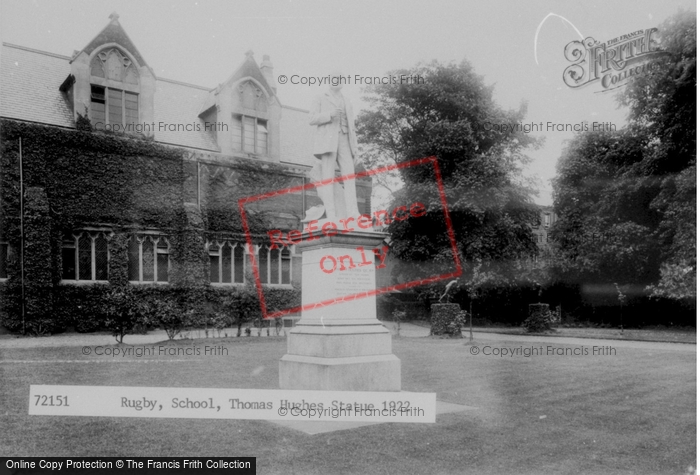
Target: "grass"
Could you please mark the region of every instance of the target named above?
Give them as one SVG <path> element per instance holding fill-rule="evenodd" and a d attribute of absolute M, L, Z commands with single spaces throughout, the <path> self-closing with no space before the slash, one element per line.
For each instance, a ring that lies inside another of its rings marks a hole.
<path fill-rule="evenodd" d="M 442 340 L 426 338 L 395 338 L 393 351 L 401 359 L 404 390 L 436 392 L 439 400 L 480 408 L 472 411 L 438 416 L 437 424 L 383 424 L 312 436 L 263 421 L 28 416 L 29 384 L 47 384 L 197 387 L 278 388 L 278 360 L 286 351 L 285 338 L 261 337 L 172 342 L 176 345 L 226 345 L 230 355 L 218 357 L 193 357 L 185 362 L 168 361 L 176 357 L 148 358 L 155 361 L 106 362 L 107 357 L 82 357 L 80 347 L 1 349 L 0 376 L 0 452 L 5 456 L 256 456 L 260 474 L 405 474 L 477 473 L 481 474 L 642 473 L 685 473 L 696 461 L 696 347 L 673 348 L 647 343 L 638 348 L 619 347 L 615 356 L 553 356 L 517 357 L 472 356 L 466 340 Z M 480 341 L 477 333 L 474 345 L 511 348 L 533 346 L 525 341 Z M 575 348 L 582 346 L 551 343 L 554 347 Z M 73 360 L 94 360 L 100 363 L 78 363 Z"/>
<path fill-rule="evenodd" d="M 695 329 L 690 330 L 678 329 L 625 329 L 621 333 L 619 328 L 575 328 L 557 327 L 551 333 L 541 334 L 537 334 L 533 333 L 532 335 L 544 335 L 548 336 L 619 340 L 661 342 L 688 343 L 697 343 L 697 335 Z M 493 333 L 514 334 L 522 335 L 526 332 L 521 328 L 482 328 L 474 330 Z"/>

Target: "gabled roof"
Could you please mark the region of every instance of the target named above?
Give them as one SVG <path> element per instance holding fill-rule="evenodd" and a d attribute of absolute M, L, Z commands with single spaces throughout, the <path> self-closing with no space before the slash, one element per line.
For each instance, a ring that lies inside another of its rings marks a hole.
<path fill-rule="evenodd" d="M 88 56 L 97 48 L 108 43 L 115 43 L 121 46 L 132 54 L 138 62 L 140 66 L 147 66 L 145 60 L 140 53 L 118 21 L 119 15 L 115 13 L 110 14 L 110 23 L 92 40 L 84 48 L 74 55 L 75 57 L 84 51 Z"/>
<path fill-rule="evenodd" d="M 253 52 L 249 50 L 246 54 L 246 57 L 242 63 L 225 83 L 234 82 L 242 78 L 249 77 L 254 79 L 264 86 L 269 96 L 275 96 L 275 93 L 264 77 L 253 57 Z"/>

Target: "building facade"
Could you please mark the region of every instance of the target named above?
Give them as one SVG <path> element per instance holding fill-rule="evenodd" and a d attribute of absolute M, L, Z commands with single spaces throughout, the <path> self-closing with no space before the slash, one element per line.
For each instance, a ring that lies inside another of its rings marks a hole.
<path fill-rule="evenodd" d="M 258 264 L 260 282 L 266 287 L 298 292 L 300 281 L 300 258 L 293 245 L 276 250 L 267 243 L 264 229 L 299 230 L 306 209 L 321 202 L 312 188 L 253 203 L 246 210 L 248 228 L 244 227 L 237 199 L 308 183 L 307 174 L 316 161 L 311 152 L 313 128 L 308 125 L 308 111 L 283 105 L 277 94 L 270 57 L 265 56 L 259 65 L 250 50 L 235 71 L 215 88 L 203 87 L 158 77 L 121 26 L 118 15 L 112 14 L 106 27 L 83 48 L 65 56 L 3 43 L 0 73 L 0 118 L 2 122 L 2 188 L 0 214 L 0 284 L 7 295 L 12 283 L 20 281 L 40 293 L 52 293 L 52 304 L 46 304 L 43 318 L 51 318 L 49 309 L 56 312 L 61 292 L 77 292 L 74 288 L 95 285 L 107 286 L 125 280 L 136 286 L 165 287 L 183 279 L 183 269 L 189 265 L 196 281 L 208 287 L 235 288 L 251 280 L 251 253 Z M 360 212 L 370 212 L 371 182 L 357 183 Z M 16 309 L 7 303 L 2 310 L 6 321 Z M 246 245 L 246 234 L 252 236 L 253 246 Z M 26 191 L 20 200 L 20 186 Z"/>

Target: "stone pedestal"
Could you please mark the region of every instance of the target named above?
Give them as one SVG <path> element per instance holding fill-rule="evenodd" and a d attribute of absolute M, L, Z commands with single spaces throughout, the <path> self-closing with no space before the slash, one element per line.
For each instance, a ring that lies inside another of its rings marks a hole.
<path fill-rule="evenodd" d="M 377 263 L 372 250 L 384 245 L 385 233 L 354 231 L 349 233 L 327 236 L 317 232 L 302 234 L 303 241 L 298 246 L 302 254 L 302 306 L 325 302 L 326 304 L 303 310 L 301 319 L 288 335 L 287 353 L 280 361 L 280 388 L 302 390 L 385 391 L 401 391 L 400 360 L 391 352 L 391 334 L 376 318 L 376 296 L 361 296 L 364 292 L 376 290 L 375 272 Z"/>

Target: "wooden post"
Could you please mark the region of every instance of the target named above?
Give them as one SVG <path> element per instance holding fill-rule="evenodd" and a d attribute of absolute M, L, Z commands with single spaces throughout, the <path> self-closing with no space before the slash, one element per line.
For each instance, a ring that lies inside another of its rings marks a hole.
<path fill-rule="evenodd" d="M 472 305 L 473 299 L 470 299 L 469 316 L 470 337 L 470 342 L 474 341 L 473 340 L 472 321 Z"/>
<path fill-rule="evenodd" d="M 21 285 L 21 305 L 22 327 L 22 334 L 26 334 L 26 321 L 25 287 L 24 256 L 24 198 L 23 165 L 22 146 L 22 140 L 20 136 L 19 141 L 19 170 L 20 192 L 20 263 Z"/>

